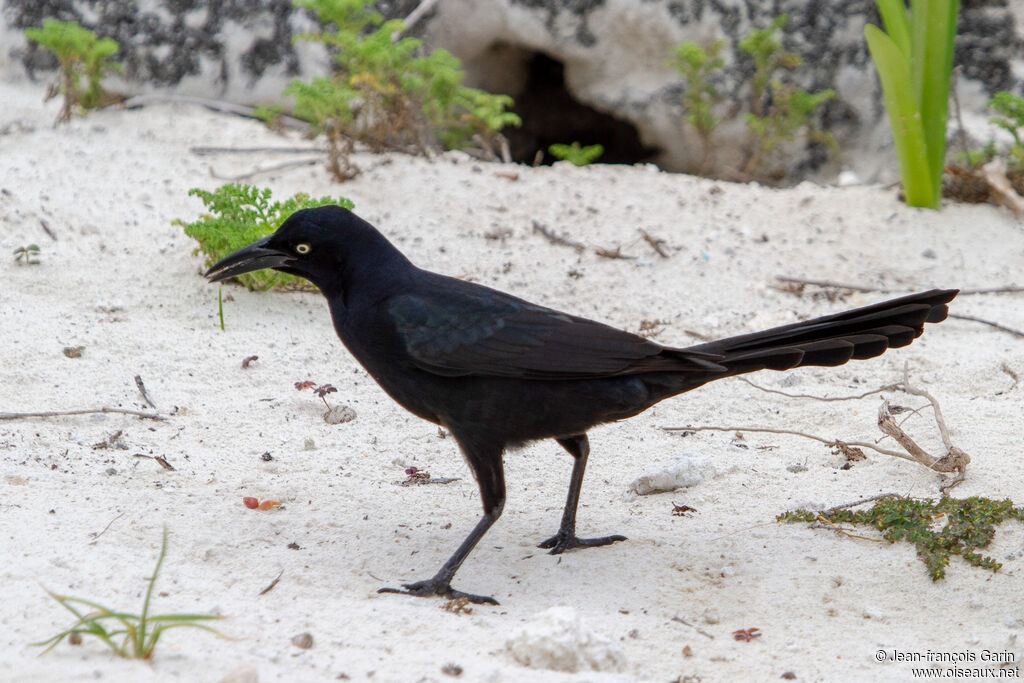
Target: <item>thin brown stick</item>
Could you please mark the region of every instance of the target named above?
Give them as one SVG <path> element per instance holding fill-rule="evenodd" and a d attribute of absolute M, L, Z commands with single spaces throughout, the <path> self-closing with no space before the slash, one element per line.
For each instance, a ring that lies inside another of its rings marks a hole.
<path fill-rule="evenodd" d="M 776 394 L 792 398 L 810 399 L 828 402 L 833 401 L 858 400 L 877 393 L 897 390 L 899 384 L 892 384 L 868 391 L 858 395 L 831 397 L 825 397 L 806 394 L 792 394 L 779 390 L 763 387 L 744 377 L 739 377 L 738 379 L 763 392 Z"/>
<path fill-rule="evenodd" d="M 785 276 L 776 276 L 775 279 L 779 281 L 793 284 L 818 286 L 823 288 L 842 289 L 854 292 L 869 293 L 895 293 L 922 288 L 890 288 L 859 285 L 851 285 L 833 281 L 808 279 Z M 1024 293 L 1024 286 L 1008 285 L 999 287 L 976 289 L 960 289 L 959 296 L 1009 293 Z"/>
<path fill-rule="evenodd" d="M 853 533 L 849 530 L 843 528 L 835 524 L 819 513 L 816 523 L 812 524 L 809 528 L 816 529 L 822 529 L 829 530 L 854 539 L 876 542 L 882 542 L 882 539 L 876 539 Z"/>
<path fill-rule="evenodd" d="M 879 453 L 917 462 L 916 459 L 904 453 L 881 448 L 873 444 L 863 442 L 843 441 L 821 437 L 803 432 L 792 430 L 758 427 L 730 427 L 708 426 L 689 426 L 687 427 L 662 427 L 662 431 L 710 431 L 733 432 L 767 433 L 798 436 L 814 440 L 834 448 L 840 448 L 840 442 L 846 446 L 866 447 Z"/>
<path fill-rule="evenodd" d="M 570 240 L 556 234 L 544 225 L 535 220 L 532 223 L 533 233 L 538 233 L 547 239 L 550 243 L 561 246 L 566 246 L 572 248 L 579 253 L 585 251 L 585 246 L 581 243 Z"/>
<path fill-rule="evenodd" d="M 42 228 L 46 233 L 53 241 L 57 241 L 58 238 L 48 225 L 45 220 L 39 219 L 40 224 Z"/>
<path fill-rule="evenodd" d="M 108 523 L 101 532 L 97 533 L 92 533 L 93 539 L 88 545 L 94 545 L 98 540 L 111 526 L 118 519 L 125 515 L 123 511 L 112 519 Z"/>
<path fill-rule="evenodd" d="M 311 166 L 319 163 L 321 159 L 308 159 L 286 162 L 262 168 L 258 168 L 246 173 L 233 176 L 224 176 L 220 175 L 211 169 L 210 173 L 213 178 L 220 180 L 225 180 L 231 182 L 236 182 L 249 179 L 258 175 L 299 167 Z"/>
<path fill-rule="evenodd" d="M 245 154 L 252 153 L 267 154 L 320 153 L 324 153 L 325 149 L 317 147 L 236 147 L 196 146 L 189 149 L 190 152 L 198 156 L 206 156 L 220 154 Z"/>
<path fill-rule="evenodd" d="M 104 407 L 99 407 L 101 408 L 58 411 L 22 412 L 14 413 L 0 413 L 0 420 L 13 420 L 38 417 L 48 417 L 104 413 L 112 413 L 132 415 L 147 419 L 151 419 L 165 422 L 167 418 L 156 413 L 151 413 L 127 409 Z"/>
<path fill-rule="evenodd" d="M 858 506 L 865 503 L 888 498 L 900 498 L 904 497 L 894 493 L 886 493 L 872 496 L 848 503 L 834 506 L 820 512 L 820 514 L 829 514 L 840 510 Z"/>
<path fill-rule="evenodd" d="M 676 622 L 681 623 L 693 629 L 698 633 L 710 639 L 714 639 L 714 636 L 706 632 L 700 628 L 694 625 L 680 617 L 677 615 L 673 616 L 671 620 Z"/>
<path fill-rule="evenodd" d="M 254 107 L 206 98 L 181 95 L 149 93 L 132 97 L 120 103 L 121 107 L 130 109 L 162 103 L 198 105 L 219 113 L 228 113 L 246 118 L 257 119 Z M 295 129 L 305 130 L 310 125 L 305 121 L 283 114 L 278 116 L 278 119 L 283 126 Z"/>
<path fill-rule="evenodd" d="M 669 254 L 665 250 L 662 245 L 664 241 L 654 237 L 643 229 L 639 229 L 639 232 L 644 240 L 645 240 L 660 257 L 665 258 L 669 258 Z"/>
<path fill-rule="evenodd" d="M 621 246 L 614 248 L 614 250 L 606 248 L 595 248 L 594 252 L 597 256 L 610 259 L 633 260 L 637 257 L 626 255 L 621 252 Z"/>
<path fill-rule="evenodd" d="M 870 293 L 891 293 L 905 290 L 856 285 L 852 285 L 825 280 L 818 280 L 792 277 L 788 276 L 776 276 L 775 279 L 781 282 L 802 285 L 811 285 L 825 288 L 842 289 L 855 292 Z"/>
<path fill-rule="evenodd" d="M 995 322 L 973 316 L 949 313 L 948 317 L 951 318 L 976 322 L 991 326 L 992 327 L 1001 331 L 1020 337 L 1024 337 L 1024 331 L 1022 331 L 1007 327 Z"/>
<path fill-rule="evenodd" d="M 267 593 L 271 590 L 276 586 L 283 575 L 283 568 L 276 577 L 272 581 L 269 585 L 259 592 L 258 595 L 263 595 Z"/>
<path fill-rule="evenodd" d="M 135 383 L 141 394 L 146 403 L 156 411 L 157 407 L 151 399 L 148 394 L 140 374 L 139 376 L 137 373 L 134 378 Z"/>

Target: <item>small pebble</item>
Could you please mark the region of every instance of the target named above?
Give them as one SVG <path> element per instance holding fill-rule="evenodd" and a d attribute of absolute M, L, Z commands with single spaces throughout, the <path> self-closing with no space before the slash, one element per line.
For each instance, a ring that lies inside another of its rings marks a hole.
<path fill-rule="evenodd" d="M 306 631 L 295 636 L 291 639 L 291 643 L 295 646 L 302 649 L 309 649 L 313 647 L 313 636 Z"/>

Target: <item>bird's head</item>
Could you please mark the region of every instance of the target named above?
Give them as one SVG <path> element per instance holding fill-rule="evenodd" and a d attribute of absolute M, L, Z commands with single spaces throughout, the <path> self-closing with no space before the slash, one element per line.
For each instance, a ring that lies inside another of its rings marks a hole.
<path fill-rule="evenodd" d="M 386 268 L 388 263 L 409 263 L 373 226 L 338 205 L 299 210 L 285 220 L 276 232 L 229 255 L 212 266 L 204 275 L 214 283 L 249 272 L 269 268 L 307 279 L 326 292 L 331 289 L 344 288 L 353 273 L 368 267 Z"/>

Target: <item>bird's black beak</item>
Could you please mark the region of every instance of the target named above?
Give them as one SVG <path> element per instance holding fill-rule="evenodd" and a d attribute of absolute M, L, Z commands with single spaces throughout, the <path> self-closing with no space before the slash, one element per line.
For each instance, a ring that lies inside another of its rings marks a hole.
<path fill-rule="evenodd" d="M 217 282 L 249 272 L 270 268 L 276 268 L 289 265 L 295 260 L 291 254 L 266 246 L 270 238 L 266 237 L 229 255 L 212 266 L 204 275 L 212 282 Z"/>

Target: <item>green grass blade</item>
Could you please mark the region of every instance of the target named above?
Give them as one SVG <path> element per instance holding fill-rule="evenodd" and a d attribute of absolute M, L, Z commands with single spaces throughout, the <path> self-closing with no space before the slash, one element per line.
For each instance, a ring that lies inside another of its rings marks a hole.
<path fill-rule="evenodd" d="M 907 204 L 911 206 L 937 208 L 929 169 L 926 143 L 918 104 L 911 81 L 911 69 L 896 43 L 878 28 L 868 24 L 865 28 L 865 36 L 881 80 L 886 107 L 898 156 Z"/>
<path fill-rule="evenodd" d="M 934 194 L 934 203 L 937 207 L 941 197 L 941 181 L 945 159 L 949 93 L 959 4 L 959 0 L 919 0 L 915 5 L 927 6 L 924 34 L 922 81 L 919 86 L 922 119 Z M 921 33 L 916 25 L 919 20 L 915 19 L 915 34 Z"/>
<path fill-rule="evenodd" d="M 195 621 L 212 621 L 223 620 L 224 616 L 205 614 L 188 614 L 182 613 L 180 614 L 171 614 L 151 616 L 146 620 L 151 623 L 158 623 L 162 624 Z"/>
<path fill-rule="evenodd" d="M 140 646 L 146 642 L 146 632 L 147 618 L 152 594 L 156 580 L 167 552 L 168 540 L 168 532 L 166 526 L 163 529 L 161 550 L 148 585 L 139 619 L 138 631 L 135 638 L 133 638 L 137 653 Z"/>
<path fill-rule="evenodd" d="M 225 331 L 224 315 L 223 306 L 223 300 L 222 285 L 218 290 L 218 305 L 219 311 L 220 327 L 222 331 Z"/>
<path fill-rule="evenodd" d="M 910 24 L 904 0 L 877 0 L 877 5 L 885 27 L 886 32 L 898 47 L 903 55 L 909 60 L 911 56 L 911 43 Z"/>

